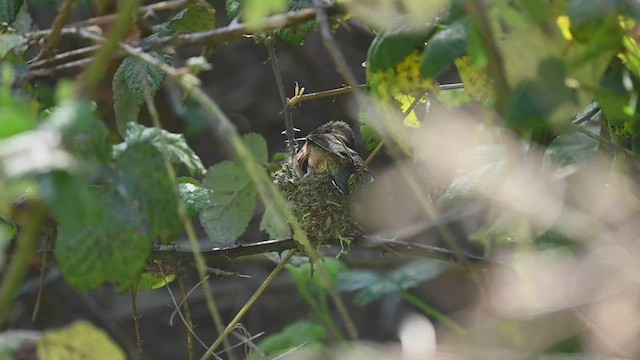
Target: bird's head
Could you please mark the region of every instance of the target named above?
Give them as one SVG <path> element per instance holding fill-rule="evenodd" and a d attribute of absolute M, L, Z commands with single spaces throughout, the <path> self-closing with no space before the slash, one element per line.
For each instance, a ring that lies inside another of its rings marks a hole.
<path fill-rule="evenodd" d="M 341 139 L 344 144 L 350 148 L 353 148 L 355 143 L 355 137 L 353 131 L 347 123 L 343 121 L 331 121 L 325 124 L 324 124 L 312 132 L 312 134 L 331 134 L 335 135 Z"/>

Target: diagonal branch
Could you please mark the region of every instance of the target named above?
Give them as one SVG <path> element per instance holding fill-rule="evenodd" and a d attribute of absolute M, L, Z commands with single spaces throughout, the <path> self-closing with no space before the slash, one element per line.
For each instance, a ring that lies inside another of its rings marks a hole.
<path fill-rule="evenodd" d="M 40 53 L 36 58 L 36 60 L 40 60 L 49 57 L 53 52 L 55 48 L 58 44 L 60 40 L 62 30 L 69 18 L 78 0 L 65 0 L 60 9 L 53 23 L 50 36 L 47 39 Z"/>

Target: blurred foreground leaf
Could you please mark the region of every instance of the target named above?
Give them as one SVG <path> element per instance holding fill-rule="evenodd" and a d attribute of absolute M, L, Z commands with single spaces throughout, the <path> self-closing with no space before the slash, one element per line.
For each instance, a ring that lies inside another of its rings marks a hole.
<path fill-rule="evenodd" d="M 43 336 L 37 343 L 37 351 L 38 359 L 47 360 L 101 360 L 105 359 L 114 360 L 125 360 L 127 357 L 120 347 L 108 336 L 106 332 L 98 328 L 86 321 L 77 321 L 70 326 L 60 329 L 46 331 Z"/>

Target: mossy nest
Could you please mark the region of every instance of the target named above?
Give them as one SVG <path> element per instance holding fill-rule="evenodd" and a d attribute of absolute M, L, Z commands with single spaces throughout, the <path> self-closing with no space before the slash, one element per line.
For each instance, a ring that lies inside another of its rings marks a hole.
<path fill-rule="evenodd" d="M 362 184 L 361 176 L 355 175 L 350 178 L 350 196 L 344 195 L 333 185 L 329 174 L 318 174 L 301 178 L 296 175 L 288 161 L 282 165 L 281 169 L 273 174 L 275 186 L 283 193 L 288 200 L 293 213 L 313 246 L 324 244 L 337 244 L 346 245 L 355 236 L 361 233 L 360 227 L 353 219 L 351 212 L 351 205 Z"/>

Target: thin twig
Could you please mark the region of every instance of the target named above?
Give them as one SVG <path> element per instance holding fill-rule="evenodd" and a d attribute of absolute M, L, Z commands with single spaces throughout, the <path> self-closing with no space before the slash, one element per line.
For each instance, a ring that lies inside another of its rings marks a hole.
<path fill-rule="evenodd" d="M 338 72 L 352 89 L 356 89 L 359 84 L 350 70 L 347 63 L 342 54 L 339 50 L 331 33 L 331 28 L 329 22 L 329 18 L 325 8 L 324 7 L 324 0 L 314 0 L 314 3 L 318 9 L 316 13 L 316 21 L 319 25 L 321 35 L 323 43 L 333 60 Z"/>
<path fill-rule="evenodd" d="M 296 96 L 288 100 L 287 107 L 292 108 L 301 102 L 318 99 L 326 97 L 338 96 L 347 93 L 351 93 L 354 89 L 350 86 L 344 86 L 339 88 L 322 91 L 311 93 L 304 94 L 299 96 Z M 452 83 L 450 84 L 443 84 L 439 85 L 439 91 L 445 91 L 465 88 L 463 83 Z M 359 89 L 365 89 L 368 84 L 361 84 L 356 87 Z"/>
<path fill-rule="evenodd" d="M 161 37 L 146 40 L 141 43 L 141 49 L 145 51 L 168 46 L 214 45 L 223 43 L 230 40 L 254 34 L 258 32 L 267 32 L 288 26 L 294 25 L 315 19 L 318 10 L 315 8 L 305 8 L 300 10 L 286 13 L 273 15 L 264 19 L 259 23 L 233 23 L 227 26 L 206 31 L 183 34 L 178 34 L 173 36 Z M 322 8 L 332 15 L 336 15 L 344 13 L 343 7 L 336 5 L 323 6 L 323 4 Z"/>
<path fill-rule="evenodd" d="M 189 303 L 187 298 L 187 294 L 184 282 L 184 278 L 181 273 L 178 278 L 178 282 L 182 298 L 180 306 L 183 306 L 185 314 L 185 325 L 186 329 L 187 343 L 188 359 L 191 360 L 195 359 L 194 347 L 193 344 L 194 340 L 193 333 L 193 324 L 191 318 L 191 313 Z"/>
<path fill-rule="evenodd" d="M 97 45 L 90 46 L 72 50 L 52 56 L 42 60 L 34 61 L 29 64 L 30 69 L 35 69 L 41 67 L 64 60 L 78 56 L 87 54 L 92 53 L 100 47 Z"/>
<path fill-rule="evenodd" d="M 287 105 L 287 99 L 285 90 L 275 51 L 273 36 L 269 36 L 265 42 L 264 42 L 269 54 L 269 58 L 276 82 L 283 110 L 285 122 L 285 131 L 287 139 L 287 145 L 291 159 L 293 159 L 296 150 L 295 137 L 295 133 L 291 116 L 291 113 Z"/>
<path fill-rule="evenodd" d="M 50 56 L 58 44 L 60 40 L 61 36 L 61 32 L 64 26 L 67 22 L 78 0 L 64 0 L 54 21 L 52 25 L 51 32 L 44 45 L 41 51 L 35 59 L 37 60 L 41 60 Z"/>
<path fill-rule="evenodd" d="M 591 138 L 608 146 L 617 151 L 623 152 L 628 155 L 634 158 L 638 158 L 640 156 L 630 150 L 612 142 L 612 141 L 594 133 L 582 127 L 576 125 L 572 125 L 572 128 L 581 133 Z"/>
<path fill-rule="evenodd" d="M 192 293 L 205 281 L 206 281 L 210 278 L 208 276 L 204 278 L 206 279 L 201 280 L 194 286 L 192 288 L 183 298 L 179 304 L 176 305 L 169 319 L 169 325 L 173 327 L 173 319 L 177 313 L 178 313 L 180 308 L 182 307 L 182 303 L 187 300 Z M 180 263 L 182 262 L 177 262 Z M 206 349 L 206 344 L 205 347 Z"/>
<path fill-rule="evenodd" d="M 130 290 L 131 306 L 132 318 L 134 322 L 134 326 L 136 337 L 136 344 L 138 352 L 138 360 L 144 360 L 143 342 L 140 326 L 140 316 L 138 312 L 137 303 L 137 294 L 139 279 L 133 284 Z"/>
<path fill-rule="evenodd" d="M 172 1 L 164 1 L 140 7 L 135 10 L 139 16 L 158 11 L 171 10 L 182 7 L 190 2 L 189 0 L 176 0 Z M 64 28 L 75 28 L 109 24 L 116 20 L 120 13 L 115 13 L 96 17 L 71 23 Z M 52 29 L 42 30 L 26 34 L 31 37 L 38 37 L 47 36 L 52 33 Z"/>
<path fill-rule="evenodd" d="M 601 110 L 599 106 L 595 106 L 595 107 L 580 117 L 576 118 L 571 122 L 575 125 L 579 125 L 590 120 Z"/>
<path fill-rule="evenodd" d="M 169 284 L 166 280 L 166 275 L 161 265 L 157 264 L 158 269 L 160 273 L 163 278 L 165 286 L 164 286 L 167 290 L 174 306 L 174 311 L 177 311 L 185 327 L 192 335 L 195 339 L 199 341 L 202 346 L 206 349 L 207 347 L 206 345 L 195 333 L 192 326 L 188 323 L 185 317 L 180 309 L 182 301 L 179 306 Z M 170 325 L 174 325 L 171 322 L 170 320 Z"/>
<path fill-rule="evenodd" d="M 229 335 L 244 316 L 254 304 L 284 267 L 290 260 L 296 252 L 294 251 L 290 251 L 287 256 L 283 259 L 262 283 L 233 319 L 226 327 L 223 331 L 209 348 L 206 353 L 202 356 L 201 360 L 208 359 L 222 342 Z"/>

